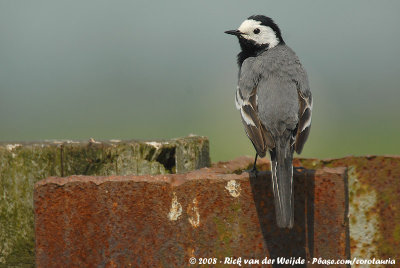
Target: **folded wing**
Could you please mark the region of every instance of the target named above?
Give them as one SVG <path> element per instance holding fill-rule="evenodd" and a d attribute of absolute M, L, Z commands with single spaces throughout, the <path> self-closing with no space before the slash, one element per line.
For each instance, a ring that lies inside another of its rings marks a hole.
<path fill-rule="evenodd" d="M 258 116 L 257 101 L 257 88 L 256 84 L 249 94 L 247 94 L 247 98 L 244 98 L 240 88 L 237 89 L 235 101 L 237 109 L 239 110 L 241 114 L 242 122 L 245 128 L 245 132 L 253 144 L 257 152 L 260 157 L 264 157 L 268 148 L 274 148 L 274 143 L 272 137 L 267 129 L 263 125 L 260 120 Z"/>
<path fill-rule="evenodd" d="M 310 91 L 303 92 L 298 88 L 299 106 L 299 122 L 297 126 L 297 131 L 295 134 L 295 151 L 299 154 L 301 153 L 310 131 L 311 126 L 312 106 L 312 96 Z"/>

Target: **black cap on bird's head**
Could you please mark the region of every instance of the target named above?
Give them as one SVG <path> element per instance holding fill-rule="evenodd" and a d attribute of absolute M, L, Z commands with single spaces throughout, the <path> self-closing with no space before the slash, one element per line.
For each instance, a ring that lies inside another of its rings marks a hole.
<path fill-rule="evenodd" d="M 280 30 L 276 23 L 270 18 L 262 15 L 253 15 L 248 18 L 241 24 L 237 30 L 224 31 L 225 33 L 237 36 L 242 50 L 242 53 L 238 55 L 238 61 L 240 66 L 245 58 L 255 55 L 259 52 L 269 48 L 272 48 L 276 46 L 284 43 Z"/>

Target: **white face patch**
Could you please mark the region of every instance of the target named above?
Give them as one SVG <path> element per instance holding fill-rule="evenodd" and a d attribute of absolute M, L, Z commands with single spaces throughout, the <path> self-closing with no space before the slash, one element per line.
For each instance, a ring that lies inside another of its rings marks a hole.
<path fill-rule="evenodd" d="M 246 20 L 242 23 L 238 29 L 239 31 L 243 33 L 242 37 L 249 40 L 253 40 L 256 44 L 262 45 L 269 44 L 269 48 L 275 47 L 279 42 L 279 40 L 276 35 L 274 31 L 270 27 L 262 25 L 260 21 L 258 21 L 250 19 L 251 20 Z M 259 33 L 254 33 L 254 29 L 259 29 Z"/>

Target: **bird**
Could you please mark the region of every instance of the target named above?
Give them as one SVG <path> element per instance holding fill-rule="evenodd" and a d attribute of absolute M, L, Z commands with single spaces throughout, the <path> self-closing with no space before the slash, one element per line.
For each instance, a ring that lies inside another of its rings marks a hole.
<path fill-rule="evenodd" d="M 265 157 L 268 151 L 271 159 L 271 174 L 277 227 L 282 228 L 292 228 L 294 223 L 293 174 L 293 152 L 300 154 L 309 135 L 311 125 L 312 109 L 313 103 L 307 73 L 296 54 L 283 40 L 280 28 L 271 18 L 263 15 L 253 15 L 244 20 L 237 30 L 230 30 L 224 32 L 238 38 L 241 50 L 237 57 L 237 63 L 239 67 L 238 82 L 235 97 L 236 108 L 239 110 L 246 134 L 254 146 L 256 153 L 252 171 L 256 172 L 257 157 Z"/>

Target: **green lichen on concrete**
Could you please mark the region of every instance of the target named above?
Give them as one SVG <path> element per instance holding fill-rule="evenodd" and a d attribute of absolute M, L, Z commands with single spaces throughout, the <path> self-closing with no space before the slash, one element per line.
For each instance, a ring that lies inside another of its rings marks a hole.
<path fill-rule="evenodd" d="M 4 265 L 0 264 L 0 267 L 16 267 L 20 268 L 25 267 L 35 267 L 34 262 L 34 246 L 35 248 L 34 242 L 34 238 L 30 239 L 23 238 L 21 239 L 16 239 L 11 252 L 5 259 Z"/>
<path fill-rule="evenodd" d="M 160 141 L 111 141 L 97 142 L 93 140 L 86 142 L 60 141 L 53 141 L 34 143 L 24 143 L 14 144 L 4 143 L 0 144 L 0 267 L 29 267 L 34 266 L 34 224 L 33 201 L 33 187 L 36 182 L 49 176 L 90 175 L 100 176 L 117 175 L 127 175 L 164 174 L 188 171 L 210 165 L 208 142 L 207 138 L 194 136 L 179 139 Z"/>
<path fill-rule="evenodd" d="M 138 142 L 132 141 L 130 142 L 106 143 L 100 143 L 90 142 L 82 146 L 82 143 L 76 144 L 73 143 L 64 145 L 62 149 L 63 161 L 63 175 L 68 176 L 76 174 L 105 176 L 114 175 L 133 175 L 156 174 L 164 174 L 173 173 L 173 170 L 167 170 L 161 161 L 156 157 L 163 152 L 168 150 L 170 144 L 162 145 L 158 148 L 144 142 Z M 172 162 L 176 159 L 171 154 Z"/>
<path fill-rule="evenodd" d="M 93 175 L 98 174 L 100 170 L 103 166 L 109 162 L 112 162 L 113 158 L 110 154 L 106 154 L 103 149 L 103 144 L 100 143 L 98 144 L 90 142 L 86 144 L 74 143 L 66 144 L 62 145 L 62 151 L 63 159 L 62 163 L 63 171 L 63 176 L 68 176 L 77 174 L 88 175 Z"/>
<path fill-rule="evenodd" d="M 195 136 L 191 136 L 183 140 L 176 140 L 176 173 L 183 173 L 192 170 L 210 166 L 211 162 L 209 155 L 209 142 L 207 138 L 199 138 Z"/>
<path fill-rule="evenodd" d="M 4 146 L 0 146 L 0 175 L 1 175 L 0 188 L 0 265 L 15 266 L 34 264 L 34 234 L 33 207 L 32 203 L 33 197 L 33 187 L 35 182 L 43 178 L 53 175 L 60 175 L 58 150 L 56 146 L 38 145 L 24 145 L 8 144 Z"/>

